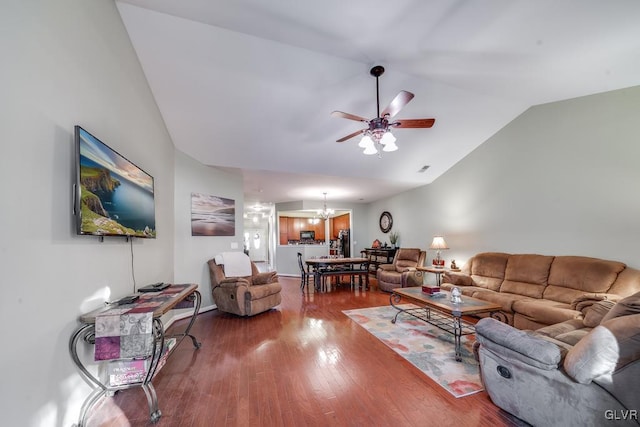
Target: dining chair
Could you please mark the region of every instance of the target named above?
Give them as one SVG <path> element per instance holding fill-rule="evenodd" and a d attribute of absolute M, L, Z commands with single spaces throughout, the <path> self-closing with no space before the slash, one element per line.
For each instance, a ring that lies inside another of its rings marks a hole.
<path fill-rule="evenodd" d="M 305 267 L 304 263 L 302 259 L 302 253 L 298 252 L 297 254 L 299 267 L 300 268 L 301 276 L 300 290 L 304 292 L 304 290 L 305 284 L 308 292 L 310 278 L 312 275 Z"/>

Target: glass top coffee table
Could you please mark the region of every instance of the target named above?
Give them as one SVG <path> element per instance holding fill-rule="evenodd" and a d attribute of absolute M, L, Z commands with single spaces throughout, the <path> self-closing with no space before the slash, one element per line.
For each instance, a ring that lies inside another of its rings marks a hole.
<path fill-rule="evenodd" d="M 395 288 L 390 297 L 390 304 L 398 310 L 391 322 L 395 324 L 399 313 L 405 313 L 450 333 L 454 336 L 456 361 L 461 361 L 461 336 L 475 333 L 475 328 L 471 323 L 461 320 L 463 316 L 497 312 L 501 309 L 499 305 L 463 295 L 461 303 L 452 303 L 450 299 L 451 295 L 446 291 L 442 291 L 438 294 L 432 295 L 422 291 L 422 287 L 410 287 L 408 288 Z M 412 308 L 403 308 L 398 305 L 402 301 L 419 306 Z"/>

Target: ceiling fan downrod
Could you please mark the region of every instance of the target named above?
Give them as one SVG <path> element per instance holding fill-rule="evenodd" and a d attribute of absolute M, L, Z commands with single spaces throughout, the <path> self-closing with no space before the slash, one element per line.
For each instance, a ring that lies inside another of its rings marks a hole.
<path fill-rule="evenodd" d="M 379 89 L 379 77 L 383 74 L 385 70 L 383 66 L 378 65 L 371 68 L 370 73 L 370 74 L 376 78 L 376 85 L 377 107 L 377 118 L 380 118 L 380 110 Z"/>

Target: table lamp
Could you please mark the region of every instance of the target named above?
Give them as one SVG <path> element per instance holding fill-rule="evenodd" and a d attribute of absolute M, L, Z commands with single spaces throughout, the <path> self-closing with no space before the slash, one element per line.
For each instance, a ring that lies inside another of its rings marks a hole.
<path fill-rule="evenodd" d="M 434 236 L 433 240 L 429 248 L 430 250 L 436 250 L 436 257 L 433 261 L 433 265 L 439 268 L 444 268 L 444 260 L 440 256 L 440 251 L 449 249 L 443 237 L 441 236 Z"/>

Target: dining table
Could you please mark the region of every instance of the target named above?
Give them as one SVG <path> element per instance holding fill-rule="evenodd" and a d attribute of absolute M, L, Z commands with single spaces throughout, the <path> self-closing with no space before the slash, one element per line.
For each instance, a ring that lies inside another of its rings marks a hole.
<path fill-rule="evenodd" d="M 306 259 L 305 262 L 314 278 L 315 290 L 322 291 L 326 290 L 325 279 L 332 276 L 336 277 L 345 276 L 350 276 L 352 287 L 355 283 L 355 277 L 358 277 L 360 286 L 365 290 L 369 288 L 369 259 L 364 257 L 341 257 L 332 256 L 328 257 L 323 257 Z M 363 275 L 365 279 L 364 284 L 362 282 Z"/>

